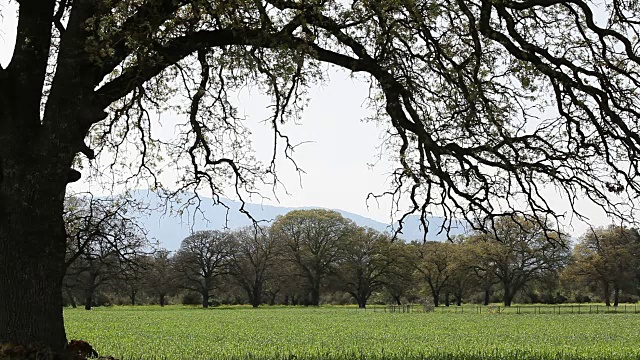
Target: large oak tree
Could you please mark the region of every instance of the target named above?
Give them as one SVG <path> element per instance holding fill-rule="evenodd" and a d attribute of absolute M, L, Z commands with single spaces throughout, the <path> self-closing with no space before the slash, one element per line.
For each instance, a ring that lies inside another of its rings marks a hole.
<path fill-rule="evenodd" d="M 620 291 L 624 289 L 633 292 L 637 289 L 638 263 L 638 257 L 640 253 L 640 235 L 636 229 L 630 229 L 619 226 L 611 225 L 605 228 L 591 229 L 580 238 L 573 250 L 573 260 L 563 272 L 564 281 L 588 284 L 599 289 L 607 306 L 611 305 L 610 298 L 612 290 L 614 294 L 614 306 L 618 306 Z"/>
<path fill-rule="evenodd" d="M 309 305 L 318 306 L 320 299 L 320 291 L 328 276 L 336 273 L 338 263 L 344 261 L 350 238 L 356 230 L 355 224 L 335 211 L 319 209 L 311 210 L 295 210 L 277 218 L 272 227 L 273 236 L 280 238 L 286 250 L 283 252 L 285 259 L 296 266 L 296 275 L 305 279 L 309 296 Z"/>
<path fill-rule="evenodd" d="M 67 184 L 80 179 L 73 166 L 104 153 L 135 177 L 153 177 L 159 168 L 160 152 L 180 168 L 179 189 L 196 189 L 206 186 L 218 196 L 230 175 L 237 190 L 251 190 L 253 181 L 273 178 L 275 161 L 262 168 L 246 154 L 245 131 L 228 95 L 246 83 L 259 84 L 273 100 L 274 147 L 288 157 L 292 148 L 280 124 L 296 114 L 305 88 L 322 74 L 321 63 L 333 64 L 350 71 L 364 73 L 371 82 L 371 107 L 378 110 L 378 121 L 388 128 L 385 144 L 398 164 L 388 196 L 410 198 L 408 213 L 418 213 L 423 220 L 436 208 L 449 219 L 482 217 L 486 214 L 525 211 L 539 217 L 554 216 L 557 211 L 546 200 L 541 184 L 553 184 L 573 203 L 578 196 L 586 196 L 611 214 L 625 216 L 632 210 L 610 195 L 621 193 L 635 199 L 640 186 L 637 180 L 640 136 L 637 121 L 640 111 L 637 36 L 639 13 L 631 0 L 612 0 L 599 8 L 584 0 L 358 0 L 340 2 L 328 0 L 73 0 L 15 0 L 19 6 L 16 44 L 9 65 L 0 69 L 0 296 L 0 341 L 42 342 L 58 349 L 65 345 L 60 290 L 64 272 L 65 240 L 63 201 Z M 183 94 L 185 121 L 173 141 L 154 139 L 148 108 L 165 108 L 165 100 L 176 94 Z M 2 16 L 12 16 L 1 6 Z"/>

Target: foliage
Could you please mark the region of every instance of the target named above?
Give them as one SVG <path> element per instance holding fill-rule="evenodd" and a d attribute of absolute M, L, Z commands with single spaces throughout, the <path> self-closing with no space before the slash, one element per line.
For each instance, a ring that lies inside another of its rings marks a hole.
<path fill-rule="evenodd" d="M 281 238 L 287 250 L 285 254 L 286 260 L 294 264 L 298 275 L 305 278 L 310 294 L 310 304 L 319 306 L 320 289 L 327 276 L 335 272 L 338 261 L 343 259 L 349 246 L 348 240 L 352 235 L 355 229 L 355 223 L 334 211 L 319 209 L 314 210 L 295 210 L 277 218 L 272 227 L 274 236 Z"/>
<path fill-rule="evenodd" d="M 493 232 L 480 232 L 470 237 L 470 241 L 476 243 L 481 250 L 480 255 L 483 260 L 473 265 L 477 269 L 487 273 L 490 268 L 480 269 L 481 264 L 485 264 L 492 269 L 496 279 L 501 283 L 504 293 L 504 302 L 506 306 L 510 305 L 516 293 L 532 281 L 541 279 L 550 274 L 558 271 L 567 264 L 569 257 L 568 241 L 566 235 L 558 232 L 547 233 L 548 225 L 541 224 L 535 219 L 524 217 L 515 217 L 505 216 L 494 220 Z"/>
<path fill-rule="evenodd" d="M 638 256 L 640 256 L 640 236 L 637 230 L 613 225 L 605 228 L 592 229 L 583 236 L 573 250 L 573 260 L 563 273 L 563 280 L 568 283 L 573 281 L 600 289 L 606 303 L 610 304 L 610 294 L 613 289 L 615 293 L 615 302 L 617 306 L 620 290 L 623 289 L 632 292 L 637 288 L 638 274 Z"/>
<path fill-rule="evenodd" d="M 380 233 L 372 229 L 359 227 L 350 233 L 348 243 L 344 252 L 344 256 L 337 264 L 336 275 L 337 289 L 341 289 L 352 295 L 361 307 L 365 307 L 370 296 L 375 292 L 382 290 L 383 286 L 393 280 L 393 276 L 397 274 L 397 264 L 400 260 L 389 235 Z"/>

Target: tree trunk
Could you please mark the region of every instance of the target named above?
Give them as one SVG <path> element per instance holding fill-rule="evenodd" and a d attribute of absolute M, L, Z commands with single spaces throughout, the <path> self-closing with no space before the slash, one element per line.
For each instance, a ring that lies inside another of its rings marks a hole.
<path fill-rule="evenodd" d="M 209 293 L 205 291 L 205 292 L 200 293 L 202 294 L 202 307 L 204 308 L 208 308 L 209 306 Z"/>
<path fill-rule="evenodd" d="M 18 343 L 29 343 L 38 342 L 48 346 L 55 350 L 62 349 L 66 343 L 66 338 L 63 321 L 62 282 L 65 270 L 65 261 L 66 236 L 62 214 L 66 181 L 60 182 L 53 178 L 55 174 L 44 171 L 33 162 L 37 161 L 31 156 L 12 158 L 2 157 L 8 149 L 3 148 L 0 153 L 0 341 Z M 11 144 L 4 143 L 0 133 L 0 148 Z"/>
<path fill-rule="evenodd" d="M 401 296 L 397 295 L 392 295 L 393 299 L 396 303 L 396 305 L 401 306 L 402 304 L 401 300 Z"/>
<path fill-rule="evenodd" d="M 165 305 L 165 295 L 163 294 L 162 293 L 159 297 L 159 303 L 161 307 L 164 307 Z"/>
<path fill-rule="evenodd" d="M 73 57 L 71 61 L 58 61 L 56 75 L 49 93 L 44 119 L 40 115 L 44 79 L 50 41 L 50 18 L 55 2 L 43 1 L 36 3 L 21 2 L 19 28 L 16 49 L 8 77 L 0 79 L 0 342 L 35 343 L 49 347 L 54 351 L 61 351 L 67 344 L 62 309 L 62 283 L 65 270 L 66 235 L 63 218 L 64 198 L 67 182 L 78 181 L 80 173 L 71 170 L 72 162 L 93 120 L 93 113 L 89 112 L 81 126 L 77 108 L 86 103 L 80 86 L 65 86 L 70 83 L 91 82 L 90 76 L 79 76 L 81 66 L 89 61 L 76 61 L 82 57 Z M 84 47 L 79 47 L 78 53 L 84 52 Z M 65 55 L 73 55 L 68 50 Z"/>
<path fill-rule="evenodd" d="M 514 295 L 514 292 L 510 291 L 511 290 L 507 287 L 505 287 L 504 292 L 504 306 L 506 307 L 510 307 L 512 303 Z"/>
<path fill-rule="evenodd" d="M 439 306 L 439 292 L 435 291 L 433 291 L 432 296 L 433 294 L 433 298 L 434 306 L 437 307 Z"/>
<path fill-rule="evenodd" d="M 134 306 L 136 305 L 136 291 L 132 291 L 130 294 L 131 305 Z"/>
<path fill-rule="evenodd" d="M 319 306 L 320 289 L 320 285 L 319 282 L 316 284 L 314 284 L 312 290 L 311 288 L 310 305 L 315 306 Z"/>
<path fill-rule="evenodd" d="M 462 296 L 461 294 L 457 294 L 455 297 L 456 302 L 456 306 L 461 306 L 462 300 Z"/>
<path fill-rule="evenodd" d="M 619 304 L 619 300 L 620 288 L 616 287 L 614 291 L 614 307 L 617 307 Z"/>
<path fill-rule="evenodd" d="M 608 308 L 609 307 L 611 306 L 610 299 L 610 288 L 608 283 L 606 283 L 604 287 L 604 294 L 605 304 Z"/>
<path fill-rule="evenodd" d="M 256 285 L 253 289 L 253 293 L 252 295 L 250 291 L 249 294 L 249 298 L 251 302 L 252 307 L 257 308 L 262 302 L 262 288 L 260 285 Z"/>
<path fill-rule="evenodd" d="M 355 300 L 357 300 L 359 308 L 363 309 L 366 308 L 367 300 L 365 296 L 360 296 Z"/>
<path fill-rule="evenodd" d="M 491 290 L 492 289 L 489 288 L 485 289 L 484 300 L 484 301 L 483 305 L 488 306 L 490 302 L 490 294 Z"/>
<path fill-rule="evenodd" d="M 445 294 L 445 306 L 448 307 L 450 306 L 450 295 L 447 291 Z"/>

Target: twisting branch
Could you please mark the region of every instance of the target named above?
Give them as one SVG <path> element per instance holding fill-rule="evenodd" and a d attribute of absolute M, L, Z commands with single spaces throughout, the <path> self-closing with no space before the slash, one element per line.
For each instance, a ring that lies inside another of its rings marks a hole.
<path fill-rule="evenodd" d="M 61 21 L 68 7 L 68 1 L 70 0 L 59 0 L 56 11 L 53 17 L 53 22 L 60 34 L 64 34 L 65 30 L 66 30 Z"/>
<path fill-rule="evenodd" d="M 591 6 L 582 0 L 471 1 L 451 0 L 352 3 L 350 7 L 319 2 L 294 2 L 286 0 L 266 0 L 219 8 L 211 2 L 201 6 L 179 2 L 157 2 L 157 8 L 143 4 L 122 23 L 131 29 L 149 14 L 160 14 L 149 25 L 155 27 L 179 8 L 184 12 L 157 34 L 126 43 L 127 30 L 111 37 L 114 54 L 106 68 L 121 66 L 95 91 L 99 106 L 107 106 L 146 87 L 155 79 L 176 76 L 189 92 L 189 119 L 179 139 L 188 139 L 188 147 L 164 143 L 177 158 L 186 149 L 192 177 L 181 184 L 195 188 L 206 183 L 214 194 L 223 194 L 219 176 L 233 176 L 238 197 L 241 190 L 252 195 L 252 177 L 275 173 L 275 155 L 265 171 L 240 159 L 240 137 L 246 133 L 226 93 L 249 83 L 262 83 L 273 100 L 273 114 L 268 120 L 274 132 L 274 154 L 283 140 L 285 158 L 292 159 L 295 146 L 280 129 L 285 120 L 297 114 L 297 102 L 318 63 L 329 63 L 354 72 L 365 72 L 377 81 L 370 103 L 381 111 L 376 118 L 389 127 L 384 147 L 393 150 L 391 156 L 399 165 L 392 173 L 392 189 L 379 195 L 391 197 L 395 215 L 400 212 L 397 233 L 403 230 L 402 222 L 416 214 L 426 231 L 430 214 L 444 215 L 447 220 L 439 229 L 447 232 L 464 221 L 474 227 L 494 223 L 494 218 L 504 215 L 531 216 L 551 232 L 565 216 L 544 194 L 551 188 L 562 194 L 578 218 L 584 218 L 575 202 L 583 196 L 605 209 L 609 215 L 623 218 L 635 212 L 634 202 L 623 203 L 620 197 L 637 198 L 640 138 L 638 134 L 640 69 L 638 51 L 630 39 L 638 29 L 627 5 L 615 0 L 609 8 L 612 17 L 608 26 L 596 24 Z M 196 52 L 200 75 L 185 66 Z M 137 49 L 128 54 L 127 45 Z"/>

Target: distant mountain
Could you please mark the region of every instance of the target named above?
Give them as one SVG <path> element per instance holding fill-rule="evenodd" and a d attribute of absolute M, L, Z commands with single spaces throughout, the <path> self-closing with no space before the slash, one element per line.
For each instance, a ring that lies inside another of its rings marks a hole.
<path fill-rule="evenodd" d="M 229 207 L 229 211 L 222 205 L 214 205 L 213 199 L 202 197 L 198 211 L 195 206 L 189 206 L 189 212 L 185 212 L 181 215 L 158 211 L 152 211 L 150 215 L 140 215 L 139 219 L 149 232 L 149 237 L 160 241 L 162 246 L 170 250 L 175 250 L 179 248 L 181 241 L 193 231 L 208 229 L 216 229 L 220 230 L 225 228 L 234 229 L 251 224 L 251 220 L 244 214 L 239 212 L 240 202 L 227 199 L 220 199 Z M 245 203 L 245 209 L 257 220 L 273 221 L 277 216 L 283 215 L 293 210 L 318 208 L 320 207 L 309 207 L 297 208 Z M 360 226 L 370 227 L 379 231 L 386 232 L 392 231 L 389 225 L 363 216 L 338 209 L 331 209 L 340 213 L 346 218 L 350 219 Z M 410 216 L 406 221 L 400 238 L 407 240 L 422 239 L 424 231 L 420 229 L 419 216 Z M 446 234 L 437 234 L 443 220 L 439 217 L 430 217 L 429 222 L 429 229 L 427 239 L 441 241 L 447 238 Z M 149 191 L 135 191 L 134 197 L 149 204 L 153 207 L 161 205 L 161 198 Z M 464 230 L 462 224 L 455 229 L 452 229 L 451 235 L 462 234 Z M 187 197 L 181 200 L 186 201 Z"/>

